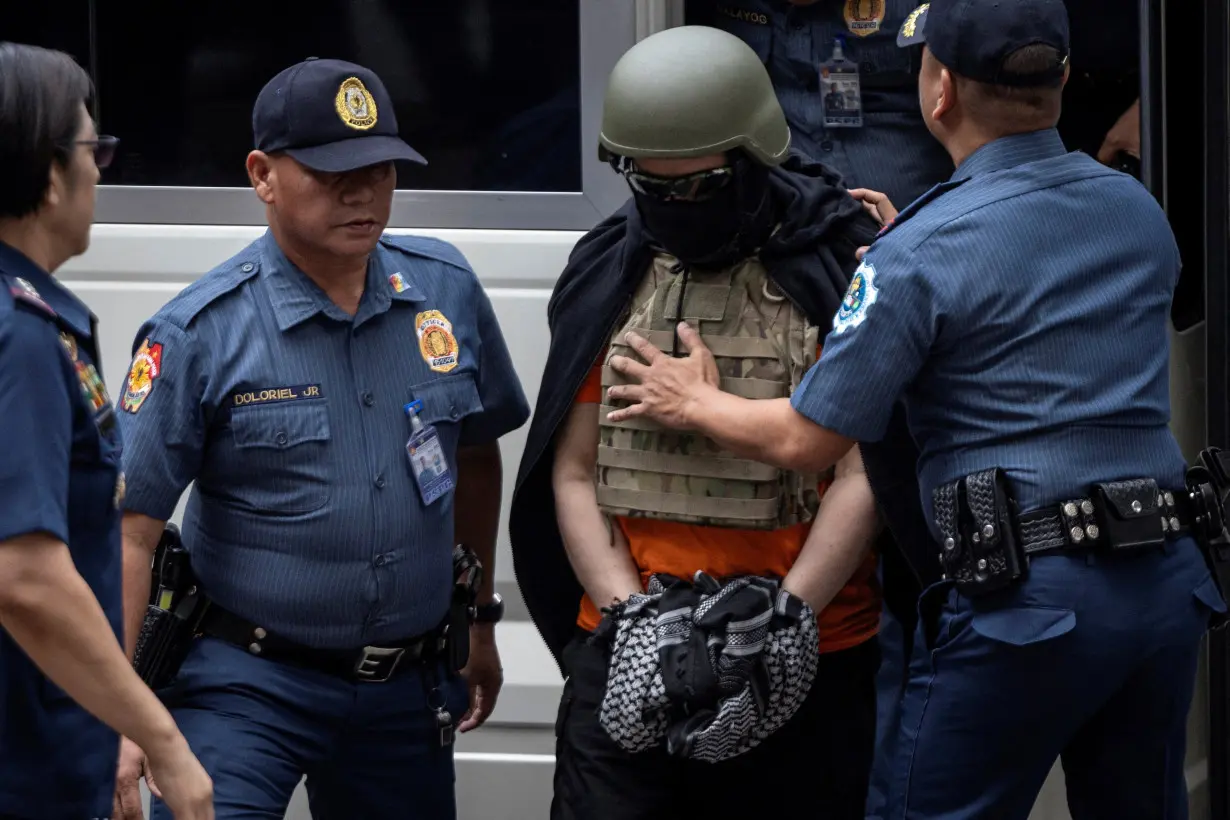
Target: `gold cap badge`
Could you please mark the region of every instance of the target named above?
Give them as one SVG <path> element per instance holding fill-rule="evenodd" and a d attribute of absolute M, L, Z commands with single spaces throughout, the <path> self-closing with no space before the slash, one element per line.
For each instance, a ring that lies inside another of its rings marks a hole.
<path fill-rule="evenodd" d="M 335 99 L 335 108 L 341 120 L 348 126 L 357 130 L 368 130 L 377 123 L 377 108 L 373 97 L 358 78 L 350 77 L 341 84 Z"/>

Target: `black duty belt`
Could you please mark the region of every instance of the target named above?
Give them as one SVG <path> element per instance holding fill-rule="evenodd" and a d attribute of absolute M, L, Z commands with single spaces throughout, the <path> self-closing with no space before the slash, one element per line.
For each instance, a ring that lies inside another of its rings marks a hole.
<path fill-rule="evenodd" d="M 212 603 L 199 626 L 199 632 L 234 644 L 259 657 L 303 667 L 357 682 L 385 682 L 397 672 L 425 661 L 431 661 L 445 656 L 447 642 L 444 629 L 440 628 L 426 634 L 380 646 L 367 646 L 350 650 L 314 649 L 270 633 L 265 629 Z"/>
<path fill-rule="evenodd" d="M 1117 514 L 1113 501 L 1085 497 L 1071 500 L 1019 516 L 1017 520 L 1020 541 L 1025 553 L 1032 555 L 1051 551 L 1077 548 L 1096 549 L 1110 543 L 1110 539 L 1114 538 L 1116 521 L 1124 517 Z M 1196 517 L 1187 491 L 1162 490 L 1157 494 L 1155 516 L 1161 538 L 1172 537 L 1189 533 Z M 1125 505 L 1125 510 L 1140 514 L 1144 512 L 1144 504 L 1138 499 L 1128 498 L 1119 502 Z M 1117 542 L 1115 546 L 1130 546 Z"/>
<path fill-rule="evenodd" d="M 1042 553 L 1075 549 L 1123 554 L 1158 548 L 1169 538 L 1188 533 L 1198 519 L 1189 492 L 1161 489 L 1153 479 L 1141 478 L 1093 484 L 1087 497 L 1071 499 L 1043 509 L 1019 515 L 1002 470 L 992 469 L 974 473 L 933 490 L 934 511 L 941 542 L 940 565 L 961 592 L 968 595 L 986 594 L 1017 581 L 1027 573 L 1030 559 Z"/>

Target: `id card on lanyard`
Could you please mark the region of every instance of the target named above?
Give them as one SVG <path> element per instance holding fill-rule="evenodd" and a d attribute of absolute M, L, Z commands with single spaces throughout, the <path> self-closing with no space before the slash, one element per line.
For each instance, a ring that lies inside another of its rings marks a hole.
<path fill-rule="evenodd" d="M 844 52 L 844 39 L 839 36 L 834 41 L 832 57 L 820 65 L 820 89 L 823 112 L 823 127 L 828 128 L 848 128 L 861 127 L 863 123 L 861 90 L 857 63 L 846 59 Z"/>
<path fill-rule="evenodd" d="M 454 488 L 450 470 L 434 427 L 423 423 L 419 416 L 422 406 L 421 400 L 416 400 L 403 407 L 411 425 L 411 434 L 406 445 L 406 450 L 414 477 L 425 506 L 429 506 Z"/>

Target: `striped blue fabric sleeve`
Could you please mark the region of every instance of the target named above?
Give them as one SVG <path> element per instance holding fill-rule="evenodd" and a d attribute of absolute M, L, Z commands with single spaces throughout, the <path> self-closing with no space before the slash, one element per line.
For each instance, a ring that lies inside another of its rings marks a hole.
<path fill-rule="evenodd" d="M 481 286 L 477 286 L 473 295 L 479 335 L 480 357 L 477 376 L 477 384 L 483 410 L 479 413 L 468 416 L 463 423 L 459 444 L 465 446 L 489 443 L 524 424 L 530 411 L 499 324 L 489 298 Z"/>
<path fill-rule="evenodd" d="M 155 316 L 140 328 L 133 345 L 134 357 L 117 412 L 125 444 L 124 465 L 127 486 L 125 510 L 165 521 L 171 516 L 184 490 L 195 479 L 200 468 L 205 441 L 202 398 L 206 375 L 199 345 L 190 335 L 172 323 Z M 142 368 L 147 376 L 133 377 L 133 369 Z M 147 390 L 142 379 L 147 377 L 149 381 Z"/>
<path fill-rule="evenodd" d="M 815 423 L 856 441 L 878 441 L 885 433 L 896 400 L 922 368 L 935 341 L 940 314 L 936 291 L 912 257 L 900 253 L 877 255 L 871 251 L 852 277 L 851 285 L 824 343 L 820 361 L 807 373 L 790 400 L 794 409 Z"/>
<path fill-rule="evenodd" d="M 70 466 L 73 436 L 73 408 L 70 390 L 78 388 L 66 379 L 67 362 L 52 323 L 16 310 L 0 318 L 0 419 L 0 448 L 5 452 L 0 467 L 0 541 L 41 531 L 67 543 Z"/>

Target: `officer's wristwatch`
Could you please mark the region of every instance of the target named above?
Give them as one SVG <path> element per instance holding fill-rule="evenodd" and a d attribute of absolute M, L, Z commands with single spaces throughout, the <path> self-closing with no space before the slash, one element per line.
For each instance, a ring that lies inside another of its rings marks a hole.
<path fill-rule="evenodd" d="M 476 605 L 474 609 L 474 623 L 497 623 L 503 619 L 504 615 L 504 602 L 499 594 L 495 592 L 491 603 L 486 604 Z"/>

